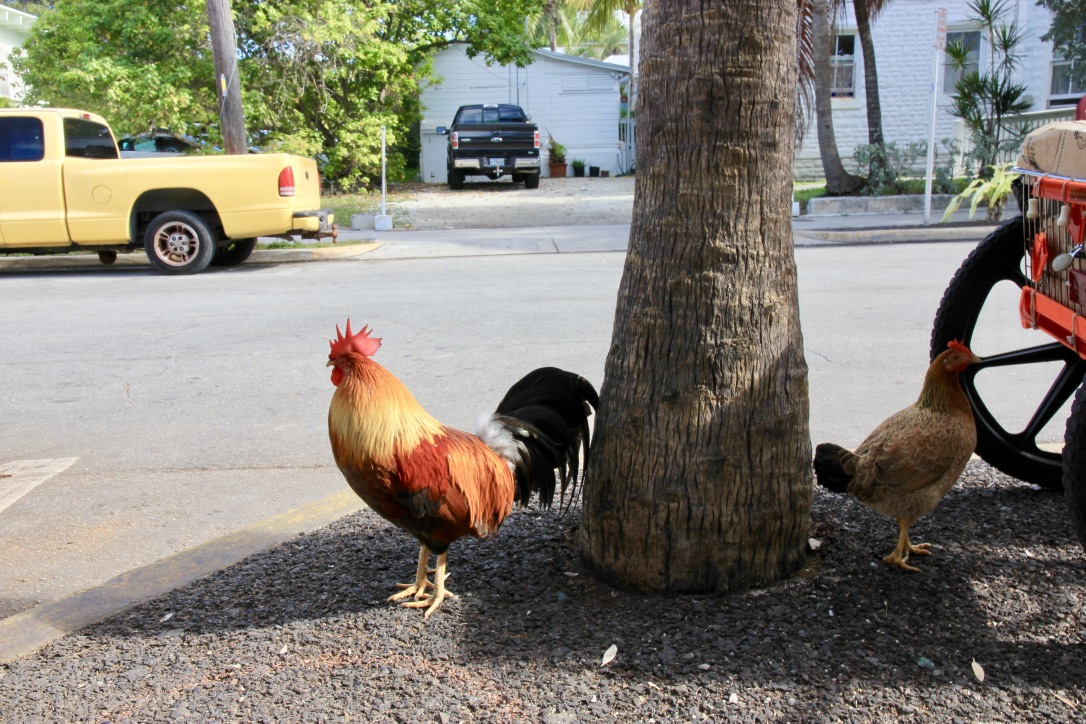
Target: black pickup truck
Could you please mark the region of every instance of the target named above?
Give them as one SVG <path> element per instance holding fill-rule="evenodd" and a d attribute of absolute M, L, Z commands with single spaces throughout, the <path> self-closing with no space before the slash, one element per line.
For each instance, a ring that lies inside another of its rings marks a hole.
<path fill-rule="evenodd" d="M 514 183 L 523 182 L 528 190 L 538 188 L 540 176 L 540 136 L 537 126 L 531 123 L 521 107 L 511 104 L 478 104 L 460 106 L 450 127 L 437 127 L 437 134 L 449 136 L 447 162 L 449 187 L 455 190 L 463 188 L 466 175 L 485 175 L 493 180 L 510 173 Z"/>

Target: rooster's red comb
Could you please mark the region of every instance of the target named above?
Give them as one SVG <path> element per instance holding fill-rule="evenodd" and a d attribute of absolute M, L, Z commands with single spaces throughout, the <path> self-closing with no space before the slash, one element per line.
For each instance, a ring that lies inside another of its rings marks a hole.
<path fill-rule="evenodd" d="M 953 340 L 947 343 L 947 348 L 968 355 L 972 355 L 972 352 L 963 344 L 957 340 Z"/>
<path fill-rule="evenodd" d="M 341 332 L 337 323 L 336 327 L 337 339 L 328 341 L 331 349 L 329 357 L 331 358 L 351 352 L 369 357 L 374 355 L 381 345 L 381 338 L 374 338 L 369 336 L 371 331 L 368 326 L 364 326 L 358 333 L 352 333 L 349 317 L 346 324 L 346 334 Z"/>

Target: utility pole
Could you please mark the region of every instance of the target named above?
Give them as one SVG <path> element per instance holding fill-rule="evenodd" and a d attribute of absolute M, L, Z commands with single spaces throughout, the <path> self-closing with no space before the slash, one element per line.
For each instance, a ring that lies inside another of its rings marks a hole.
<path fill-rule="evenodd" d="M 238 72 L 236 38 L 232 16 L 230 0 L 206 0 L 207 11 L 214 62 L 216 95 L 219 103 L 219 115 L 226 154 L 244 154 L 248 152 Z"/>

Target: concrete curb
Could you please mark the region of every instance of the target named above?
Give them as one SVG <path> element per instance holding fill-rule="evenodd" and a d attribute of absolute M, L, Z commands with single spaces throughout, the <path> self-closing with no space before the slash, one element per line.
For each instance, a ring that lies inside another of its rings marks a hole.
<path fill-rule="evenodd" d="M 342 246 L 281 249 L 255 249 L 245 264 L 267 264 L 339 260 L 348 259 L 368 253 L 381 246 L 376 240 Z M 11 271 L 77 271 L 103 267 L 96 254 L 58 254 L 52 255 L 0 257 L 0 272 Z M 116 261 L 110 266 L 116 268 L 152 268 L 150 262 L 142 251 L 118 255 Z"/>
<path fill-rule="evenodd" d="M 926 227 L 922 226 L 912 227 L 846 230 L 796 230 L 793 235 L 798 239 L 802 237 L 840 245 L 873 243 L 877 244 L 898 243 L 944 242 L 979 241 L 992 232 L 996 226 L 945 226 L 933 225 Z"/>
<path fill-rule="evenodd" d="M 260 521 L 240 530 L 117 576 L 103 584 L 49 603 L 43 604 L 0 621 L 0 664 L 4 664 L 31 653 L 53 641 L 128 608 L 137 603 L 166 593 L 185 584 L 223 569 L 245 558 L 306 532 L 315 530 L 343 516 L 364 508 L 365 504 L 349 489 L 282 514 Z"/>

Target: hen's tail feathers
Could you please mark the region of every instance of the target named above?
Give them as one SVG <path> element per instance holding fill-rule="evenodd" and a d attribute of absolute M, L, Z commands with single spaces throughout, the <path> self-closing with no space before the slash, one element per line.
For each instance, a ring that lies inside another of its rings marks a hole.
<path fill-rule="evenodd" d="M 846 493 L 853 476 L 846 471 L 845 465 L 848 460 L 853 457 L 853 453 L 837 445 L 830 443 L 822 443 L 815 448 L 814 465 L 817 482 L 824 487 L 832 492 L 839 493 Z"/>
<path fill-rule="evenodd" d="M 588 460 L 590 435 L 588 418 L 599 405 L 599 396 L 591 384 L 579 375 L 552 367 L 544 367 L 531 372 L 511 387 L 497 407 L 492 420 L 512 435 L 517 454 L 512 462 L 516 481 L 515 502 L 526 505 L 533 493 L 537 491 L 542 507 L 549 507 L 553 500 L 557 479 L 560 483 L 560 500 L 564 502 L 568 491 L 572 501 L 578 479 L 581 453 Z"/>

